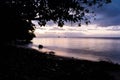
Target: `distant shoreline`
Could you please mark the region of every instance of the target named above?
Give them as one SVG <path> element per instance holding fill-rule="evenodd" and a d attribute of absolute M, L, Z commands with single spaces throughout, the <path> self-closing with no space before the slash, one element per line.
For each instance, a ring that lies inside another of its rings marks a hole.
<path fill-rule="evenodd" d="M 91 39 L 120 39 L 120 37 L 35 37 L 38 38 L 78 38 Z"/>

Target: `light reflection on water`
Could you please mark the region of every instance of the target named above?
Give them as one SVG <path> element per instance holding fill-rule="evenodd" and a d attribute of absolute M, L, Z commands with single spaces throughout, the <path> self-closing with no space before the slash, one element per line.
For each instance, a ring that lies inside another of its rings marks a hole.
<path fill-rule="evenodd" d="M 88 39 L 84 38 L 34 38 L 33 41 L 33 47 L 37 49 L 37 46 L 40 44 L 42 44 L 44 47 L 43 51 L 47 50 L 51 50 L 56 52 L 56 55 L 58 55 L 72 57 L 83 59 L 92 60 L 96 61 L 99 60 L 108 60 L 116 63 L 120 63 L 120 39 L 103 39 L 87 38 Z"/>

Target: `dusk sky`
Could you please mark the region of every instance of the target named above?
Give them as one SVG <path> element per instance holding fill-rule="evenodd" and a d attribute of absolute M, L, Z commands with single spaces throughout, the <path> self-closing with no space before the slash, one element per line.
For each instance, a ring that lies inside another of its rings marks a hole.
<path fill-rule="evenodd" d="M 51 37 L 57 36 L 61 36 L 76 37 L 120 37 L 120 9 L 119 4 L 120 6 L 120 0 L 112 0 L 112 3 L 105 5 L 100 8 L 99 7 L 96 11 L 95 9 L 96 16 L 96 20 L 92 21 L 90 25 L 89 23 L 88 27 L 87 25 L 83 25 L 80 27 L 76 26 L 78 25 L 73 25 L 69 24 L 65 25 L 61 28 L 59 27 L 55 24 L 50 23 L 47 25 L 45 26 L 47 27 L 38 27 L 35 32 L 37 36 L 46 36 L 44 37 L 53 36 Z"/>

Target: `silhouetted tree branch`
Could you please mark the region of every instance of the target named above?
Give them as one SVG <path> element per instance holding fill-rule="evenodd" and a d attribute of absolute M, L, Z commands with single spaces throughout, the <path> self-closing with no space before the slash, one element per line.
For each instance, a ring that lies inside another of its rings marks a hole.
<path fill-rule="evenodd" d="M 111 2 L 111 0 L 0 0 L 0 21 L 2 29 L 3 30 L 6 32 L 7 32 L 7 34 L 3 36 L 10 36 L 10 38 L 2 38 L 9 41 L 9 39 L 12 40 L 23 40 L 28 41 L 35 37 L 34 33 L 34 29 L 33 25 L 31 21 L 33 20 L 37 20 L 40 22 L 38 22 L 40 26 L 45 26 L 47 21 L 52 21 L 59 24 L 57 25 L 61 27 L 64 25 L 64 22 L 79 22 L 79 26 L 81 25 L 81 21 L 86 22 L 84 23 L 89 24 L 90 22 L 90 18 L 89 20 L 88 14 L 94 14 L 94 13 L 91 8 L 93 6 L 99 7 L 103 5 Z M 2 33 L 1 35 L 3 35 Z"/>

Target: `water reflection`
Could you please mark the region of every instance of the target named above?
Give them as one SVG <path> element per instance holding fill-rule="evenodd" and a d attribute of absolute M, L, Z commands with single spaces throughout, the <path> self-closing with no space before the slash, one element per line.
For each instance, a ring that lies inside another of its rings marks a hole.
<path fill-rule="evenodd" d="M 73 57 L 91 60 L 109 60 L 115 62 L 120 63 L 120 48 L 119 50 L 120 46 L 120 40 L 118 39 L 96 39 L 88 38 L 90 39 L 78 38 L 37 38 L 33 39 L 33 41 L 34 45 L 38 45 L 40 44 L 44 45 L 45 49 L 48 50 L 52 50 L 56 52 L 56 55 L 66 56 L 71 57 Z"/>

